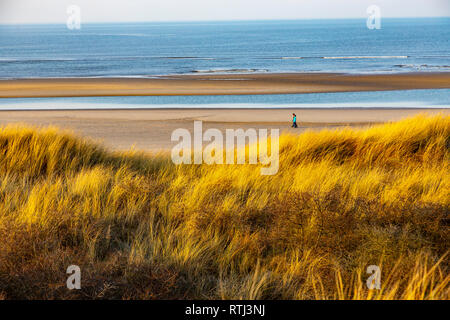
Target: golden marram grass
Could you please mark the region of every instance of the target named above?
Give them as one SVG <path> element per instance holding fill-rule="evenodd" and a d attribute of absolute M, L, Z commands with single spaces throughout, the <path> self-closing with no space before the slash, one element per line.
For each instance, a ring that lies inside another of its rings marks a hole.
<path fill-rule="evenodd" d="M 280 137 L 280 167 L 277 176 L 261 176 L 257 165 L 173 165 L 168 155 L 153 155 L 136 152 L 110 152 L 100 145 L 54 128 L 39 129 L 22 126 L 7 126 L 0 131 L 0 297 L 6 299 L 299 299 L 449 299 L 449 265 L 448 261 L 450 180 L 449 175 L 450 116 L 421 116 L 364 129 L 327 130 Z M 80 265 L 82 272 L 82 290 L 66 289 L 66 269 L 71 264 Z M 367 265 L 378 265 L 381 269 L 381 290 L 367 290 Z"/>

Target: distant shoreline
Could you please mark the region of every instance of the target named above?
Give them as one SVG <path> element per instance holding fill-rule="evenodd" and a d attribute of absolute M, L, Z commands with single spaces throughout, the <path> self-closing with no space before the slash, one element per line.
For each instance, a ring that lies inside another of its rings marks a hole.
<path fill-rule="evenodd" d="M 450 72 L 412 72 L 410 73 L 376 74 L 309 73 L 266 73 L 244 74 L 201 74 L 171 75 L 148 78 L 77 78 L 0 80 L 0 98 L 53 97 L 147 96 L 209 95 L 252 95 L 275 94 L 323 93 L 332 92 L 386 91 L 395 90 L 426 89 L 450 89 Z"/>

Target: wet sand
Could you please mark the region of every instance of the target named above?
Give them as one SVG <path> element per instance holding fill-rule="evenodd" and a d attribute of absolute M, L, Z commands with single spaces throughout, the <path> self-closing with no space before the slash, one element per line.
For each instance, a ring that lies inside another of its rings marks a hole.
<path fill-rule="evenodd" d="M 149 78 L 86 78 L 48 79 L 0 80 L 0 98 L 17 97 L 64 97 L 87 96 L 118 96 L 173 95 L 207 95 L 270 94 L 309 93 L 330 92 L 371 91 L 446 88 L 450 88 L 450 73 L 416 73 L 359 75 L 320 73 L 255 74 L 199 75 L 178 75 Z"/>
<path fill-rule="evenodd" d="M 92 138 L 103 143 L 109 148 L 116 150 L 127 150 L 134 146 L 136 149 L 155 152 L 162 150 L 170 150 L 177 142 L 171 142 L 171 133 L 178 128 L 187 128 L 192 134 L 194 121 L 199 120 L 203 121 L 203 129 L 216 128 L 225 133 L 226 129 L 250 128 L 261 129 L 280 129 L 280 133 L 300 133 L 308 129 L 317 130 L 326 128 L 361 127 L 389 121 L 395 121 L 421 113 L 436 114 L 440 112 L 450 116 L 450 109 L 163 109 L 137 110 L 76 110 L 44 111 L 0 111 L 0 126 L 19 123 L 36 126 L 55 126 L 65 129 L 69 129 L 82 136 Z M 299 128 L 295 129 L 290 128 L 291 115 L 294 111 L 297 115 Z"/>

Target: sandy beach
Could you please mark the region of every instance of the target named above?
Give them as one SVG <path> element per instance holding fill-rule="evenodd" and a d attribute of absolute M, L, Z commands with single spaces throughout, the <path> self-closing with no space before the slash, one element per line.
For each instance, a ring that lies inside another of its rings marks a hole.
<path fill-rule="evenodd" d="M 73 130 L 77 134 L 94 139 L 103 143 L 109 148 L 116 150 L 127 150 L 134 146 L 136 149 L 154 152 L 168 150 L 177 143 L 171 141 L 171 133 L 178 128 L 186 128 L 192 132 L 194 119 L 203 121 L 203 129 L 216 128 L 224 132 L 228 129 L 267 128 L 265 129 L 278 128 L 282 134 L 287 132 L 297 134 L 309 129 L 318 130 L 326 128 L 361 127 L 384 122 L 398 120 L 421 113 L 435 114 L 439 113 L 450 114 L 450 109 L 169 109 L 141 110 L 72 110 L 50 111 L 0 111 L 0 125 L 15 124 L 21 123 L 36 126 L 56 126 L 60 128 Z M 293 111 L 298 115 L 299 129 L 290 128 L 291 115 Z"/>
<path fill-rule="evenodd" d="M 450 73 L 445 72 L 435 73 L 418 73 L 384 74 L 359 75 L 322 73 L 248 74 L 224 74 L 204 75 L 194 74 L 190 75 L 164 76 L 152 78 L 84 78 L 50 79 L 0 80 L 0 98 L 25 97 L 64 97 L 87 96 L 113 96 L 180 95 L 278 94 L 333 92 L 398 90 L 450 88 Z"/>
<path fill-rule="evenodd" d="M 220 129 L 277 128 L 284 132 L 299 133 L 309 129 L 333 128 L 347 126 L 363 126 L 397 120 L 424 112 L 431 114 L 442 112 L 449 113 L 447 109 L 263 109 L 147 109 L 107 110 L 64 110 L 42 111 L 0 111 L 0 126 L 12 123 L 22 123 L 38 126 L 56 126 L 63 129 L 69 129 L 83 136 L 102 141 L 107 147 L 117 150 L 127 150 L 134 146 L 136 149 L 151 151 L 168 150 L 176 143 L 170 141 L 171 133 L 178 128 L 193 130 L 193 120 L 202 120 L 204 129 L 212 127 Z M 160 95 L 265 94 L 395 90 L 442 88 L 450 88 L 450 73 L 418 73 L 359 75 L 318 73 L 312 74 L 222 74 L 165 76 L 149 79 L 125 78 L 111 78 L 4 80 L 0 81 L 0 98 L 17 97 L 126 96 Z M 293 111 L 298 115 L 299 129 L 290 128 L 291 115 Z"/>

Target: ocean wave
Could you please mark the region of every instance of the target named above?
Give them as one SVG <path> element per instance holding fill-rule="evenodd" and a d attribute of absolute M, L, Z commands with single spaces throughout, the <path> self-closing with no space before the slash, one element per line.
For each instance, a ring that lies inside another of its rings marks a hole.
<path fill-rule="evenodd" d="M 261 58 L 259 59 L 270 60 L 291 60 L 312 59 L 405 59 L 410 57 L 408 56 L 285 56 L 281 57 L 267 57 Z"/>
<path fill-rule="evenodd" d="M 123 37 L 152 37 L 171 36 L 175 36 L 175 34 L 159 34 L 155 33 L 155 34 L 135 33 L 83 33 L 85 34 L 81 33 L 76 35 L 78 36 L 82 35 L 83 36 L 104 36 Z"/>
<path fill-rule="evenodd" d="M 322 59 L 405 59 L 410 57 L 408 56 L 339 56 L 335 57 L 322 57 Z"/>
<path fill-rule="evenodd" d="M 195 57 L 185 56 L 187 57 L 179 56 L 165 56 L 161 57 L 155 57 L 153 58 L 166 59 L 183 60 L 216 60 L 216 58 L 206 57 Z"/>
<path fill-rule="evenodd" d="M 394 65 L 394 67 L 403 68 L 418 69 L 416 70 L 425 69 L 446 69 L 450 68 L 450 65 L 438 65 L 420 64 L 396 64 L 398 65 Z"/>
<path fill-rule="evenodd" d="M 190 72 L 195 73 L 209 74 L 212 73 L 226 73 L 224 74 L 231 73 L 256 73 L 269 72 L 269 70 L 267 69 L 253 69 L 239 68 L 235 68 L 233 69 L 215 69 L 197 70 L 193 70 Z"/>
<path fill-rule="evenodd" d="M 0 58 L 0 63 L 41 63 L 64 62 L 72 62 L 76 61 L 80 62 L 93 61 L 106 61 L 129 60 L 144 60 L 157 59 L 180 60 L 216 60 L 216 58 L 208 57 L 193 57 L 185 56 L 187 57 L 179 56 L 107 56 L 105 57 L 99 57 L 77 58 Z"/>
<path fill-rule="evenodd" d="M 29 62 L 33 63 L 40 62 L 50 62 L 69 61 L 75 61 L 79 59 L 71 58 L 0 58 L 0 63 L 20 63 Z"/>

